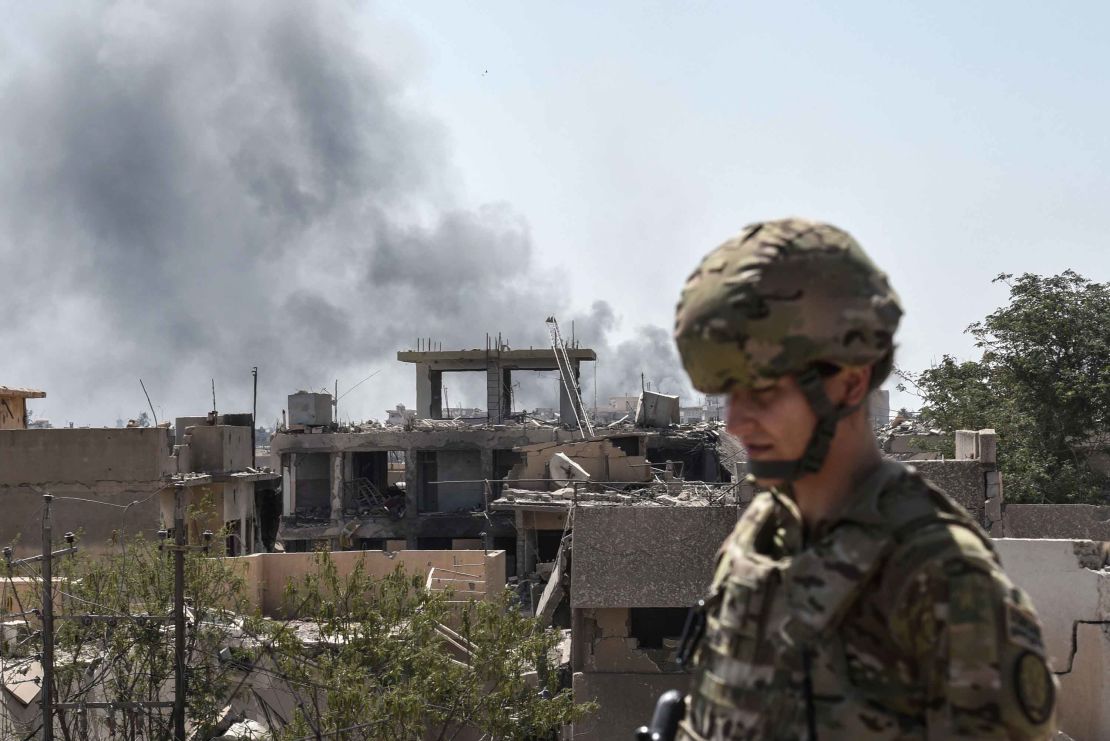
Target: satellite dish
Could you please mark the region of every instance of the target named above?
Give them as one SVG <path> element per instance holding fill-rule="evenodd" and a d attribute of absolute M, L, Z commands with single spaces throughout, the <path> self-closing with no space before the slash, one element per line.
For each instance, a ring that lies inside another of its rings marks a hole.
<path fill-rule="evenodd" d="M 582 482 L 590 480 L 590 474 L 581 466 L 561 452 L 554 454 L 549 463 L 549 471 L 551 479 L 562 488 L 576 481 Z"/>

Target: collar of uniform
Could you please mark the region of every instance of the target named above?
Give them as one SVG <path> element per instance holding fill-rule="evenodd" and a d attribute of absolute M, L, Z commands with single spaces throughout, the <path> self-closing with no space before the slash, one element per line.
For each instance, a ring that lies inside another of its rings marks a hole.
<path fill-rule="evenodd" d="M 876 469 L 868 475 L 856 489 L 855 493 L 847 498 L 835 509 L 831 512 L 829 517 L 821 521 L 813 533 L 811 540 L 818 539 L 834 526 L 843 521 L 850 521 L 866 525 L 877 525 L 884 522 L 884 517 L 879 508 L 879 496 L 889 480 L 905 471 L 905 467 L 896 461 L 884 459 Z M 791 492 L 772 488 L 771 493 L 783 509 L 787 510 L 792 518 L 801 526 L 801 514 Z"/>

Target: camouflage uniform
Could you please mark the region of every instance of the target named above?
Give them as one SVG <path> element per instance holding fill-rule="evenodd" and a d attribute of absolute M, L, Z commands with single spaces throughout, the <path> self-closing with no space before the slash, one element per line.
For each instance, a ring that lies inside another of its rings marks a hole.
<path fill-rule="evenodd" d="M 887 460 L 862 486 L 846 507 L 805 542 L 800 517 L 791 499 L 775 491 L 758 495 L 722 548 L 710 593 L 707 631 L 697 658 L 698 666 L 681 739 L 893 739 L 1048 738 L 1053 727 L 1054 682 L 1047 670 L 1038 621 L 1027 597 L 1006 578 L 987 536 L 962 509 L 906 465 Z"/>
<path fill-rule="evenodd" d="M 791 472 L 783 489 L 757 495 L 721 549 L 706 606 L 706 632 L 696 655 L 697 669 L 679 738 L 691 741 L 738 739 L 892 739 L 1049 738 L 1054 726 L 1055 682 L 1046 665 L 1039 623 L 1027 597 L 1004 574 L 989 539 L 967 513 L 908 466 L 886 460 L 833 515 L 808 534 L 790 494 L 791 478 L 820 468 L 842 410 L 832 409 L 812 377 L 804 390 L 819 419 L 804 460 L 774 465 Z M 785 374 L 802 374 L 817 361 L 849 366 L 888 362 L 900 311 L 896 295 L 852 238 L 834 227 L 794 219 L 755 225 L 708 256 L 688 282 L 677 314 L 676 341 L 695 386 L 710 394 Z"/>

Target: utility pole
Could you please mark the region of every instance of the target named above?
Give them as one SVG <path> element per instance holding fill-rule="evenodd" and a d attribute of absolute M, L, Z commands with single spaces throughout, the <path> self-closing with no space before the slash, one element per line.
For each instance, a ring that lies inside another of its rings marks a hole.
<path fill-rule="evenodd" d="M 63 536 L 67 547 L 52 551 L 53 529 L 52 506 L 53 495 L 44 494 L 42 529 L 42 554 L 13 561 L 11 547 L 2 548 L 2 554 L 10 577 L 14 567 L 42 561 L 42 597 L 43 603 L 41 611 L 43 650 L 41 656 L 43 675 L 40 693 L 42 712 L 42 731 L 41 738 L 45 741 L 54 741 L 53 715 L 72 709 L 79 713 L 79 723 L 83 733 L 87 733 L 88 709 L 126 709 L 163 708 L 175 703 L 142 701 L 138 702 L 57 702 L 54 691 L 54 676 L 55 670 L 53 629 L 55 621 L 75 620 L 87 625 L 97 622 L 103 622 L 113 629 L 121 617 L 117 614 L 54 614 L 52 574 L 53 558 L 75 553 L 78 549 L 74 532 L 65 532 Z M 149 620 L 163 621 L 167 618 L 142 615 L 142 624 Z"/>
<path fill-rule="evenodd" d="M 253 389 L 252 420 L 251 419 L 252 468 L 256 467 L 256 451 L 257 403 L 258 371 L 258 366 L 252 367 Z"/>
<path fill-rule="evenodd" d="M 43 648 L 41 656 L 41 664 L 43 672 L 40 702 L 42 713 L 42 741 L 53 741 L 53 713 L 60 705 L 54 701 L 54 641 L 53 628 L 55 616 L 54 612 L 52 578 L 52 557 L 70 554 L 76 552 L 75 537 L 72 532 L 66 532 L 64 536 L 68 547 L 56 551 L 52 551 L 52 494 L 43 494 L 43 512 L 41 533 L 42 539 L 42 551 L 40 555 L 17 560 L 12 560 L 12 547 L 3 548 L 3 556 L 10 576 L 14 567 L 42 561 L 42 603 L 41 615 Z"/>
<path fill-rule="evenodd" d="M 172 620 L 174 624 L 175 648 L 174 670 L 175 682 L 172 723 L 174 741 L 185 741 L 185 723 L 187 702 L 185 592 L 185 554 L 190 551 L 209 552 L 213 536 L 210 530 L 202 531 L 203 545 L 193 546 L 187 545 L 185 496 L 186 488 L 183 483 L 175 483 L 174 488 L 174 544 L 168 547 L 174 554 L 174 591 Z M 149 707 L 164 707 L 167 703 L 148 702 L 137 704 Z M 167 534 L 163 528 L 158 535 L 164 539 Z"/>
<path fill-rule="evenodd" d="M 52 521 L 51 504 L 54 497 L 50 494 L 44 494 L 42 526 L 42 571 L 43 593 L 42 615 L 43 643 L 42 668 L 43 672 L 43 682 L 41 690 L 41 699 L 43 730 L 42 737 L 43 741 L 53 741 L 53 674 L 54 664 L 53 621 L 52 555 Z"/>
<path fill-rule="evenodd" d="M 174 741 L 185 741 L 185 718 L 186 694 L 184 584 L 184 570 L 186 535 L 184 494 L 186 489 L 183 484 L 176 484 L 175 489 L 174 516 L 174 533 L 176 549 L 174 547 L 174 598 L 173 611 L 175 634 L 175 688 L 173 713 Z"/>

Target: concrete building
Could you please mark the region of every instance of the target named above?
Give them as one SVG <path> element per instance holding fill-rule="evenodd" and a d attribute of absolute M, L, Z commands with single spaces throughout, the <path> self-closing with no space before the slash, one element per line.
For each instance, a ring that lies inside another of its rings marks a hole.
<path fill-rule="evenodd" d="M 397 360 L 414 364 L 416 376 L 416 417 L 423 419 L 441 419 L 443 415 L 442 380 L 444 372 L 481 372 L 486 374 L 487 384 L 486 414 L 489 424 L 501 424 L 510 418 L 513 406 L 512 391 L 512 373 L 520 371 L 558 371 L 559 365 L 552 349 L 510 349 L 498 341 L 496 346 L 484 349 L 450 351 L 434 350 L 430 351 L 414 350 L 397 352 Z M 591 349 L 569 346 L 566 351 L 575 385 L 579 383 L 581 362 L 596 360 L 596 353 Z M 575 424 L 576 414 L 575 403 L 565 384 L 561 388 L 559 403 L 560 421 L 566 425 Z M 579 407 L 577 414 L 583 413 Z"/>
<path fill-rule="evenodd" d="M 286 551 L 419 548 L 438 549 L 485 547 L 505 550 L 508 574 L 522 576 L 528 571 L 517 560 L 520 533 L 510 511 L 490 509 L 489 502 L 500 497 L 502 482 L 535 448 L 579 440 L 578 414 L 565 383 L 560 390 L 561 419 L 550 422 L 514 412 L 509 388 L 514 370 L 551 371 L 559 368 L 552 350 L 512 350 L 498 342 L 500 349 L 449 351 L 401 351 L 398 360 L 416 364 L 417 412 L 400 426 L 371 423 L 341 427 L 332 422 L 328 395 L 302 392 L 289 396 L 289 426 L 271 439 L 271 455 L 282 476 L 282 522 L 279 538 Z M 663 466 L 669 460 L 675 476 L 714 481 L 732 477 L 731 459 L 722 468 L 715 444 L 717 432 L 708 428 L 692 436 L 681 429 L 636 429 L 630 424 L 595 431 L 598 440 L 644 458 L 639 475 L 650 476 L 648 460 Z M 489 393 L 486 420 L 444 420 L 441 396 L 443 372 L 485 371 Z M 592 350 L 568 346 L 567 353 L 575 379 L 581 362 L 597 358 Z M 397 408 L 398 417 L 411 410 Z M 727 453 L 735 458 L 734 446 Z"/>
<path fill-rule="evenodd" d="M 675 654 L 689 606 L 698 600 L 710 578 L 715 550 L 733 527 L 752 490 L 735 480 L 724 460 L 735 455 L 734 442 L 719 428 L 704 436 L 696 429 L 685 429 L 680 436 L 691 444 L 685 457 L 675 444 L 681 433 L 661 430 L 645 431 L 627 430 L 622 437 L 539 444 L 519 449 L 524 457 L 503 483 L 501 497 L 490 504 L 493 511 L 513 512 L 517 536 L 517 568 L 523 608 L 557 627 L 570 627 L 573 686 L 576 701 L 597 700 L 602 709 L 571 729 L 574 738 L 604 739 L 625 737 L 649 717 L 656 697 L 669 688 L 684 688 L 689 680 L 676 663 Z M 700 461 L 689 461 L 690 451 L 706 457 Z"/>
<path fill-rule="evenodd" d="M 0 500 L 6 509 L 0 521 L 0 544 L 12 544 L 20 557 L 40 551 L 39 517 L 43 492 L 55 495 L 55 529 L 78 531 L 83 547 L 94 552 L 110 548 L 118 538 L 141 533 L 153 536 L 160 526 L 172 522 L 172 507 L 168 516 L 159 496 L 171 499 L 174 482 L 190 487 L 190 503 L 198 504 L 207 499 L 217 514 L 204 528 L 218 532 L 226 525 L 233 529 L 227 545 L 230 553 L 251 553 L 274 543 L 279 516 L 276 474 L 252 468 L 250 427 L 204 423 L 184 428 L 180 443 L 175 444 L 174 432 L 167 427 L 28 429 L 0 430 Z"/>
<path fill-rule="evenodd" d="M 412 429 L 378 427 L 356 431 L 287 432 L 275 434 L 270 447 L 282 475 L 282 523 L 279 537 L 287 551 L 312 550 L 319 547 L 335 549 L 426 548 L 471 548 L 479 545 L 506 550 L 511 575 L 519 573 L 516 563 L 518 533 L 510 513 L 488 509 L 488 502 L 499 497 L 504 480 L 534 447 L 579 440 L 579 433 L 559 426 L 524 424 L 474 426 L 416 420 Z M 647 457 L 641 472 L 648 472 L 647 459 L 664 466 L 668 460 L 679 475 L 716 481 L 731 476 L 730 462 L 723 471 L 714 441 L 716 432 L 707 430 L 692 436 L 682 432 L 630 430 L 606 430 L 599 439 Z"/>
<path fill-rule="evenodd" d="M 0 386 L 0 430 L 7 430 L 26 429 L 28 420 L 26 402 L 27 398 L 45 398 L 46 392 L 32 389 Z"/>

